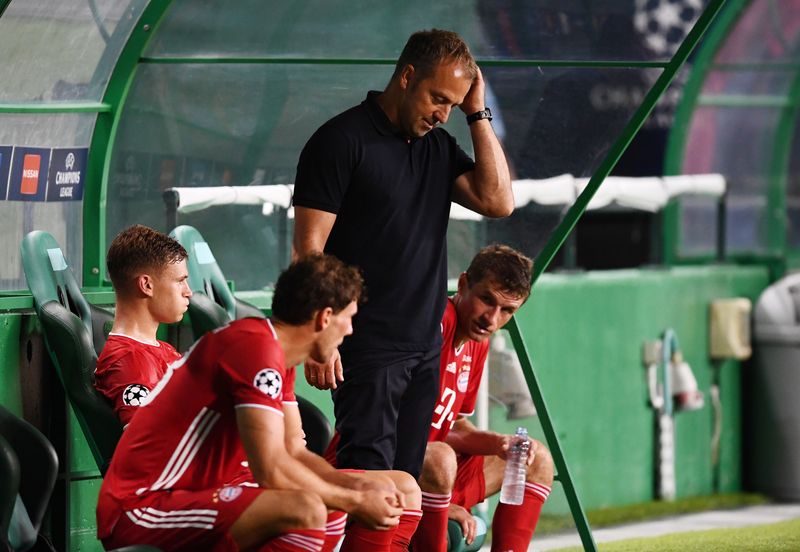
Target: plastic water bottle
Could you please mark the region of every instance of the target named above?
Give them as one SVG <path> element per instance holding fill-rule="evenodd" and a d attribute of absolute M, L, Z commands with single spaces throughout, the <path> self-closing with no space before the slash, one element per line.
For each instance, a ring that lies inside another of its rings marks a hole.
<path fill-rule="evenodd" d="M 503 481 L 500 494 L 500 502 L 505 504 L 516 505 L 522 504 L 524 496 L 527 468 L 527 461 L 530 445 L 527 429 L 523 427 L 518 427 L 515 436 L 513 443 L 507 454 L 507 457 Z"/>

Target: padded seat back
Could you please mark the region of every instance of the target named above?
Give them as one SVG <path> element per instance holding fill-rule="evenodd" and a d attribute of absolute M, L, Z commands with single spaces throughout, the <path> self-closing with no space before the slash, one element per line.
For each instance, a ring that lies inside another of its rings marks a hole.
<path fill-rule="evenodd" d="M 19 461 L 13 448 L 7 440 L 0 435 L 0 543 L 6 547 L 0 546 L 0 550 L 5 550 L 10 548 L 8 541 L 9 529 L 11 521 L 15 508 L 15 503 L 18 496 L 20 481 L 20 470 Z"/>
<path fill-rule="evenodd" d="M 44 516 L 54 487 L 58 469 L 58 459 L 54 448 L 48 440 L 34 427 L 0 406 L 0 433 L 2 456 L 10 455 L 16 458 L 17 468 L 13 467 L 8 480 L 17 482 L 19 488 L 15 494 L 12 514 L 4 530 L 3 536 L 8 536 L 8 542 L 12 549 L 20 551 L 28 550 L 35 546 Z M 0 505 L 0 511 L 6 516 L 7 505 Z M 4 496 L 2 501 L 7 501 L 9 496 Z M 5 479 L 4 474 L 0 473 L 0 479 Z M 0 485 L 7 486 L 7 482 Z"/>
<path fill-rule="evenodd" d="M 113 322 L 113 315 L 109 312 L 89 304 L 85 298 L 55 239 L 48 232 L 34 231 L 24 237 L 21 248 L 24 273 L 34 300 L 34 306 L 42 327 L 46 346 L 101 473 L 105 473 L 122 432 L 122 427 L 108 402 L 93 386 L 97 358 Z"/>
<path fill-rule="evenodd" d="M 264 317 L 263 313 L 257 308 L 237 299 L 228 287 L 227 282 L 208 245 L 199 232 L 193 226 L 183 225 L 175 228 L 169 235 L 175 239 L 186 249 L 189 255 L 188 261 L 189 285 L 193 293 L 189 306 L 189 314 L 195 339 L 207 332 L 223 326 L 233 320 L 248 317 Z M 318 454 L 322 455 L 332 436 L 332 428 L 325 415 L 312 402 L 298 396 L 298 404 L 306 437 L 307 447 Z"/>
<path fill-rule="evenodd" d="M 178 241 L 188 252 L 187 268 L 189 275 L 189 286 L 194 295 L 190 300 L 189 314 L 194 336 L 198 338 L 208 331 L 215 329 L 233 320 L 246 317 L 264 317 L 263 313 L 257 308 L 236 298 L 228 286 L 227 281 L 207 243 L 198 230 L 188 225 L 181 225 L 172 230 L 170 236 Z"/>
<path fill-rule="evenodd" d="M 326 449 L 332 437 L 333 431 L 330 423 L 325 415 L 318 407 L 308 400 L 297 395 L 298 407 L 300 412 L 303 429 L 306 435 L 306 447 L 311 451 L 321 456 L 324 455 Z"/>

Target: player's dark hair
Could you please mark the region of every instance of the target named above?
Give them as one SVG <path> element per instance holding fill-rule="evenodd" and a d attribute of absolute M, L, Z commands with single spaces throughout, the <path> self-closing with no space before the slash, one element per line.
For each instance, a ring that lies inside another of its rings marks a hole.
<path fill-rule="evenodd" d="M 453 61 L 459 63 L 467 73 L 467 77 L 471 80 L 477 76 L 478 72 L 476 63 L 468 47 L 458 34 L 451 31 L 436 29 L 417 31 L 410 36 L 397 62 L 392 79 L 397 77 L 406 65 L 412 65 L 420 74 L 424 78 L 432 75 L 435 69 L 440 63 Z"/>
<path fill-rule="evenodd" d="M 108 273 L 115 290 L 119 293 L 126 293 L 132 289 L 137 276 L 146 272 L 161 272 L 167 265 L 180 262 L 188 257 L 187 251 L 175 240 L 167 235 L 142 225 L 137 224 L 126 229 L 119 233 L 112 242 L 107 253 L 106 262 Z"/>
<path fill-rule="evenodd" d="M 317 311 L 331 307 L 334 313 L 338 313 L 354 301 L 363 300 L 364 282 L 360 271 L 355 267 L 347 265 L 332 255 L 316 253 L 305 256 L 292 263 L 278 278 L 272 300 L 272 314 L 275 319 L 290 325 L 301 325 L 309 322 Z"/>
<path fill-rule="evenodd" d="M 483 247 L 473 259 L 466 272 L 468 285 L 472 286 L 487 279 L 497 285 L 504 292 L 519 297 L 528 298 L 530 294 L 533 264 L 533 260 L 512 248 L 505 245 L 495 244 Z"/>

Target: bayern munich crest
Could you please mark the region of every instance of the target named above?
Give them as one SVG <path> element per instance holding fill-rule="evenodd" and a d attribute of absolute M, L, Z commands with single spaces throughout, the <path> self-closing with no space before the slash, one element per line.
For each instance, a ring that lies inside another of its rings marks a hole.
<path fill-rule="evenodd" d="M 258 371 L 252 384 L 263 393 L 273 399 L 277 399 L 280 396 L 282 388 L 282 378 L 280 373 L 276 370 L 269 368 Z"/>
<path fill-rule="evenodd" d="M 220 489 L 218 493 L 218 497 L 220 501 L 227 502 L 231 502 L 237 499 L 242 493 L 242 488 L 238 486 L 227 486 Z"/>
<path fill-rule="evenodd" d="M 457 387 L 459 391 L 463 393 L 466 392 L 468 385 L 470 372 L 468 370 L 464 370 L 458 375 L 457 382 Z"/>

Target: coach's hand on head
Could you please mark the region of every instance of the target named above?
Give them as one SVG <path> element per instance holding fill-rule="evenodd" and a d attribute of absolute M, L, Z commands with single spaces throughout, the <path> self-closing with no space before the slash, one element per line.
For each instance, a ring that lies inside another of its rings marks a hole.
<path fill-rule="evenodd" d="M 321 390 L 337 389 L 337 382 L 343 381 L 343 370 L 340 355 L 337 349 L 327 363 L 321 363 L 316 361 L 309 357 L 305 360 L 304 365 L 305 376 L 308 383 L 312 386 Z"/>
<path fill-rule="evenodd" d="M 478 111 L 485 109 L 485 82 L 482 76 L 480 69 L 476 67 L 477 73 L 466 96 L 459 106 L 462 112 L 468 115 L 475 113 Z"/>

